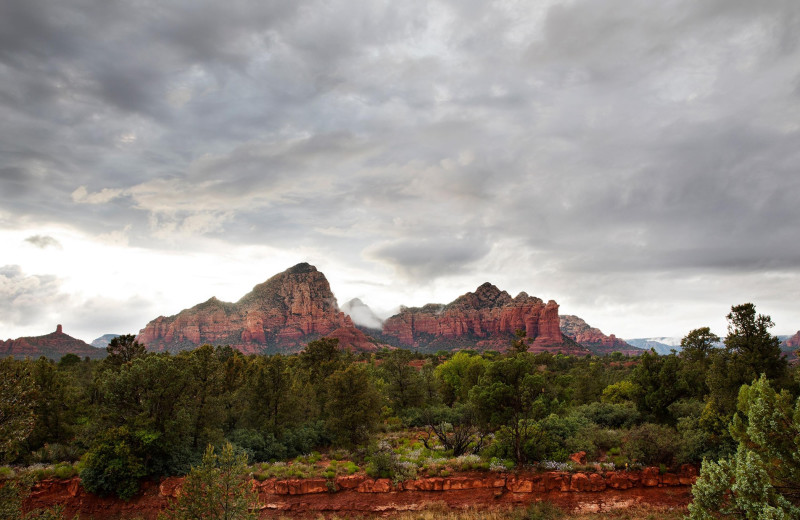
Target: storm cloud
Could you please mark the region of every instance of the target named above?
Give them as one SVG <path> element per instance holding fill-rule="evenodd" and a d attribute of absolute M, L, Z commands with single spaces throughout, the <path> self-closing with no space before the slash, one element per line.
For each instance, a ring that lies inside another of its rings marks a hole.
<path fill-rule="evenodd" d="M 159 254 L 269 246 L 389 279 L 371 295 L 384 308 L 453 297 L 488 281 L 561 302 L 563 310 L 619 336 L 668 335 L 721 318 L 730 305 L 752 300 L 765 306 L 785 333 L 797 330 L 800 312 L 789 288 L 800 283 L 800 212 L 800 5 L 794 0 L 674 2 L 627 0 L 524 3 L 444 1 L 428 2 L 260 1 L 202 2 L 9 0 L 3 4 L 0 28 L 0 231 L 25 231 L 39 249 L 58 243 L 52 225 Z M 372 305 L 363 288 L 333 287 L 340 299 L 357 295 Z M 24 259 L 8 257 L 0 262 L 25 266 Z M 658 316 L 675 322 L 664 331 Z M 18 285 L 27 275 L 6 275 Z M 144 325 L 131 320 L 128 331 Z"/>

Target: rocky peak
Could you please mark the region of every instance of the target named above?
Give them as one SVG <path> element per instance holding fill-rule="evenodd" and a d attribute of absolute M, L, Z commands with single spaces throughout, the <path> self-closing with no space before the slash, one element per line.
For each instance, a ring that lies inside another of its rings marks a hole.
<path fill-rule="evenodd" d="M 587 347 L 595 353 L 600 354 L 610 353 L 616 351 L 628 354 L 636 354 L 641 353 L 641 349 L 635 347 L 616 337 L 612 334 L 607 337 L 600 329 L 592 327 L 584 320 L 575 315 L 559 315 L 560 331 L 566 336 Z"/>
<path fill-rule="evenodd" d="M 475 292 L 469 292 L 461 296 L 446 307 L 456 307 L 480 310 L 507 305 L 511 300 L 510 295 L 506 292 L 501 290 L 491 283 L 487 282 L 478 287 Z"/>
<path fill-rule="evenodd" d="M 140 332 L 138 340 L 152 350 L 178 350 L 195 347 L 204 343 L 230 345 L 246 353 L 275 352 L 297 352 L 309 341 L 336 331 L 341 340 L 357 338 L 359 345 L 349 345 L 359 349 L 365 348 L 366 341 L 355 333 L 348 333 L 347 329 L 354 328 L 352 320 L 339 310 L 336 299 L 324 274 L 308 263 L 300 263 L 256 286 L 236 303 L 222 302 L 213 297 L 204 303 L 170 317 L 160 317 L 152 321 Z"/>
<path fill-rule="evenodd" d="M 445 306 L 430 304 L 417 308 L 401 308 L 401 312 L 384 321 L 383 336 L 394 340 L 398 345 L 435 350 L 442 348 L 481 348 L 504 349 L 508 347 L 517 330 L 524 330 L 533 350 L 569 350 L 559 329 L 558 304 L 553 301 L 545 305 L 542 300 L 523 293 L 514 299 L 506 292 L 489 283 L 484 283 L 473 292 L 467 293 Z M 577 346 L 575 353 L 586 354 L 585 350 Z"/>
<path fill-rule="evenodd" d="M 98 349 L 78 339 L 72 337 L 64 333 L 62 325 L 57 325 L 56 330 L 46 335 L 33 337 L 23 337 L 0 342 L 0 357 L 12 356 L 16 358 L 23 358 L 28 357 L 33 359 L 43 356 L 56 360 L 68 353 L 76 354 L 80 357 L 101 358 L 105 357 L 106 353 L 105 349 Z"/>

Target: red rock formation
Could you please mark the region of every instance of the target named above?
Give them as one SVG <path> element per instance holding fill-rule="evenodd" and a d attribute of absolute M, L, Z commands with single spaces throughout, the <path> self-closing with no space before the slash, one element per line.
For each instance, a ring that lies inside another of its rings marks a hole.
<path fill-rule="evenodd" d="M 800 348 L 800 330 L 796 334 L 784 341 L 782 347 L 785 349 L 795 349 Z"/>
<path fill-rule="evenodd" d="M 0 341 L 0 357 L 12 356 L 16 358 L 36 358 L 44 356 L 58 361 L 64 354 L 71 353 L 82 357 L 89 357 L 95 359 L 104 358 L 107 354 L 106 350 L 96 348 L 82 341 L 63 333 L 62 325 L 58 324 L 55 332 L 43 336 L 33 337 L 22 337 L 14 340 Z"/>
<path fill-rule="evenodd" d="M 298 352 L 308 341 L 327 335 L 335 334 L 340 340 L 340 347 L 361 350 L 373 350 L 377 348 L 362 332 L 357 330 L 348 316 L 341 312 L 325 276 L 314 267 L 306 263 L 301 263 L 256 286 L 236 303 L 223 302 L 213 297 L 207 301 L 170 317 L 161 316 L 150 322 L 139 334 L 136 340 L 154 351 L 174 351 L 195 347 L 202 344 L 229 345 L 246 353 Z"/>
<path fill-rule="evenodd" d="M 672 507 L 685 507 L 690 499 L 689 487 L 697 480 L 697 468 L 685 464 L 677 473 L 660 473 L 658 468 L 647 468 L 641 471 L 620 471 L 585 473 L 548 472 L 542 473 L 519 472 L 515 473 L 466 473 L 445 477 L 422 477 L 394 484 L 388 479 L 374 479 L 362 474 L 340 476 L 330 480 L 318 478 L 253 481 L 252 486 L 259 496 L 258 517 L 263 518 L 317 515 L 321 513 L 334 513 L 345 516 L 420 509 L 428 505 L 446 503 L 449 507 L 504 508 L 511 506 L 524 506 L 536 500 L 546 500 L 570 510 L 606 511 L 639 503 Z M 154 520 L 170 501 L 180 496 L 183 479 L 175 477 L 164 479 L 160 484 L 144 481 L 140 494 L 127 502 L 111 497 L 99 497 L 84 491 L 78 477 L 66 480 L 45 480 L 37 483 L 25 504 L 25 510 L 62 505 L 67 519 L 79 513 L 81 518 L 141 518 Z"/>
<path fill-rule="evenodd" d="M 613 335 L 607 336 L 600 330 L 592 327 L 579 317 L 572 315 L 560 315 L 560 329 L 562 333 L 597 354 L 608 354 L 616 351 L 631 355 L 637 355 L 643 351 L 617 338 Z"/>
<path fill-rule="evenodd" d="M 403 346 L 432 349 L 464 346 L 483 348 L 506 349 L 509 345 L 517 330 L 524 330 L 532 351 L 555 350 L 576 353 L 587 353 L 564 341 L 560 329 L 557 303 L 551 300 L 546 304 L 539 298 L 529 296 L 523 292 L 514 298 L 489 283 L 484 283 L 473 293 L 466 293 L 447 305 L 429 304 L 419 308 L 405 308 L 384 322 L 383 335 Z"/>

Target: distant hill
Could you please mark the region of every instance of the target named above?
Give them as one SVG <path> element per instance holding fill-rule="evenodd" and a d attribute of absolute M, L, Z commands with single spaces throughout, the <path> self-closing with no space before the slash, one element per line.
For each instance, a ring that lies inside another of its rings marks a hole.
<path fill-rule="evenodd" d="M 651 349 L 655 350 L 659 355 L 669 355 L 673 349 L 679 351 L 681 350 L 679 339 L 676 346 L 673 342 L 674 338 L 661 338 L 647 338 L 625 339 L 626 342 L 638 348 L 648 351 Z M 662 342 L 664 340 L 670 341 L 668 343 Z"/>
<path fill-rule="evenodd" d="M 111 340 L 121 335 L 119 334 L 104 334 L 104 335 L 92 341 L 90 345 L 96 348 L 106 349 Z"/>
<path fill-rule="evenodd" d="M 57 361 L 65 354 L 72 353 L 82 358 L 87 357 L 94 359 L 100 359 L 106 357 L 107 353 L 105 349 L 96 348 L 82 341 L 63 333 L 62 325 L 58 325 L 55 332 L 43 336 L 33 337 L 23 337 L 0 342 L 0 357 L 12 356 L 17 359 L 46 357 Z"/>
<path fill-rule="evenodd" d="M 587 348 L 596 354 L 602 355 L 617 352 L 629 355 L 636 355 L 641 354 L 641 350 L 635 346 L 628 343 L 612 334 L 608 336 L 603 333 L 600 329 L 592 327 L 583 320 L 577 316 L 571 315 L 559 315 L 561 332 Z"/>

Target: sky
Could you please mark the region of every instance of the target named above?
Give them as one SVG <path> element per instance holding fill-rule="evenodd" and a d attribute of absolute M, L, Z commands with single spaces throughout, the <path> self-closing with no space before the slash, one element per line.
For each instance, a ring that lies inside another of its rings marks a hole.
<path fill-rule="evenodd" d="M 4 0 L 0 5 L 0 338 L 47 334 L 63 323 L 64 332 L 88 342 L 105 333 L 136 333 L 157 315 L 171 315 L 214 296 L 235 302 L 257 284 L 301 261 L 310 262 L 326 275 L 340 305 L 356 296 L 385 318 L 400 306 L 446 303 L 488 281 L 516 296 L 520 291 L 560 303 L 560 309 L 621 338 L 679 336 L 704 325 L 724 336 L 730 306 L 750 302 L 775 321 L 774 334 L 791 334 L 800 329 L 800 8 L 798 0 L 739 0 L 407 1 Z"/>

